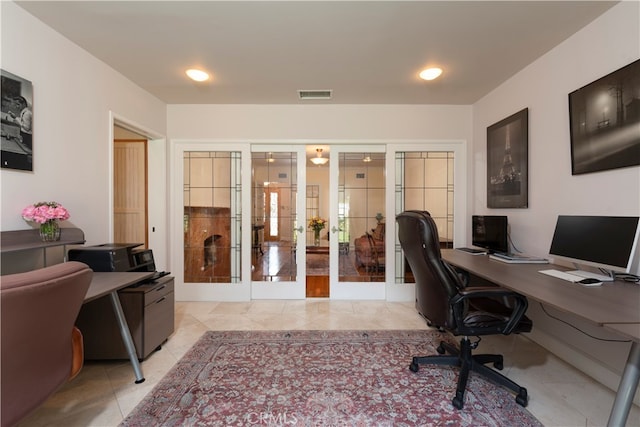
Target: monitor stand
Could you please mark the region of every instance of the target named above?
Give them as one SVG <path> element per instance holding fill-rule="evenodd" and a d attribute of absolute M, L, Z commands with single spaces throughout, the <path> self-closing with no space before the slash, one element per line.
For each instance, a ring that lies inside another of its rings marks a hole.
<path fill-rule="evenodd" d="M 580 270 L 580 266 L 576 264 L 573 265 L 578 269 L 571 271 L 567 271 L 567 273 L 575 275 L 586 278 L 591 278 L 596 279 L 602 282 L 610 282 L 614 281 L 614 276 L 613 272 L 608 271 L 606 275 L 602 274 L 595 273 L 590 271 Z"/>

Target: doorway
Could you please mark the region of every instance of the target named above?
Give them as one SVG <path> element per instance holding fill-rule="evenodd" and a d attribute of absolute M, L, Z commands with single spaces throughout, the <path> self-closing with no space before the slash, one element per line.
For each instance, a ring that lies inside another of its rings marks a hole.
<path fill-rule="evenodd" d="M 305 192 L 305 220 L 306 246 L 304 247 L 306 268 L 305 286 L 307 298 L 320 297 L 331 297 L 330 290 L 330 229 L 333 224 L 330 219 L 330 163 L 329 158 L 332 147 L 324 145 L 307 145 L 305 149 L 305 170 L 307 181 Z"/>
<path fill-rule="evenodd" d="M 276 183 L 270 183 L 265 185 L 264 190 L 264 199 L 266 204 L 265 209 L 264 234 L 264 242 L 279 242 L 285 238 L 281 234 L 280 222 L 281 220 L 281 210 L 286 208 L 285 204 L 281 204 L 281 198 L 279 185 Z"/>
<path fill-rule="evenodd" d="M 147 148 L 148 140 L 144 136 L 114 125 L 114 152 L 113 156 L 114 180 L 113 213 L 114 232 L 113 241 L 123 243 L 140 243 L 142 248 L 148 248 L 148 190 L 147 173 L 148 169 Z"/>

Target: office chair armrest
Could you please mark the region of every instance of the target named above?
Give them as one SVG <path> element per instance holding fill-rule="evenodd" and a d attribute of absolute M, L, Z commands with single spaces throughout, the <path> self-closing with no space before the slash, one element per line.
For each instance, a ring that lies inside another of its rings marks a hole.
<path fill-rule="evenodd" d="M 459 290 L 457 295 L 450 300 L 454 312 L 460 321 L 465 310 L 465 302 L 470 302 L 474 299 L 491 298 L 491 299 L 508 298 L 513 304 L 512 308 L 504 304 L 505 309 L 511 309 L 511 313 L 509 319 L 502 332 L 504 334 L 510 334 L 520 321 L 524 315 L 528 307 L 528 302 L 526 297 L 513 291 L 498 287 L 470 287 Z"/>

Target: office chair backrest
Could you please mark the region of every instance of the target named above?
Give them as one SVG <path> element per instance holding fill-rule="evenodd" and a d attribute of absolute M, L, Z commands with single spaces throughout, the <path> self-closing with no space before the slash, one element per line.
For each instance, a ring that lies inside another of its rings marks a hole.
<path fill-rule="evenodd" d="M 441 255 L 439 238 L 436 225 L 427 211 L 404 211 L 396 217 L 399 227 L 399 241 L 415 278 L 416 286 L 416 309 L 432 326 L 450 329 L 455 329 L 455 322 L 449 301 L 463 286 L 458 276 L 448 264 L 442 260 Z"/>
<path fill-rule="evenodd" d="M 72 376 L 74 369 L 74 349 L 72 340 L 74 325 L 92 278 L 93 271 L 85 264 L 72 261 L 24 273 L 1 276 L 0 282 L 1 348 L 1 426 L 13 426 L 41 404 Z"/>

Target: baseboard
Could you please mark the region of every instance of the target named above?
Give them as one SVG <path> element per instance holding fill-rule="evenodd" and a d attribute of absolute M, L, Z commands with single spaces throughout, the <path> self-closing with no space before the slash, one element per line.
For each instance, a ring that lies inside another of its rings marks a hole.
<path fill-rule="evenodd" d="M 613 371 L 596 360 L 575 348 L 566 344 L 555 337 L 544 332 L 539 329 L 534 329 L 531 333 L 526 334 L 528 338 L 537 343 L 561 359 L 613 391 L 616 392 L 620 383 L 621 375 Z M 635 405 L 640 406 L 640 393 L 636 393 L 634 400 Z"/>

